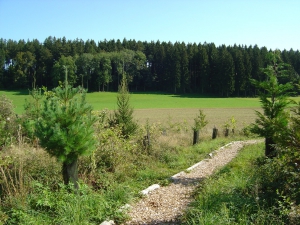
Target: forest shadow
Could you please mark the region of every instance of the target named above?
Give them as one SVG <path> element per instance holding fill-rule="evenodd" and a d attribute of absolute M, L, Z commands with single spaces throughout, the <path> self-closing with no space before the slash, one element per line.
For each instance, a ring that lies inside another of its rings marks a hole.
<path fill-rule="evenodd" d="M 167 95 L 174 98 L 221 98 L 218 96 L 214 95 L 198 94 L 193 94 L 189 93 L 183 94 L 177 94 L 166 92 L 157 92 L 153 91 L 155 92 L 130 92 L 130 94 L 137 94 L 144 95 L 142 94 L 148 95 L 146 94 L 155 95 Z"/>
<path fill-rule="evenodd" d="M 0 91 L 7 92 L 5 93 L 10 93 L 12 95 L 29 95 L 29 89 L 14 90 L 4 89 L 0 89 Z"/>

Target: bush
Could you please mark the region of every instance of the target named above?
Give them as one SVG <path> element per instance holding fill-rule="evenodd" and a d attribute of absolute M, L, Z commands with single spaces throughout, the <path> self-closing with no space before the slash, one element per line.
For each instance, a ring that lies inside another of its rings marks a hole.
<path fill-rule="evenodd" d="M 8 224 L 99 224 L 108 218 L 118 221 L 122 221 L 124 217 L 121 211 L 116 210 L 122 206 L 123 202 L 113 199 L 117 201 L 112 201 L 112 197 L 98 194 L 92 191 L 88 186 L 81 184 L 78 190 L 78 194 L 69 191 L 72 186 L 67 187 L 60 183 L 57 190 L 51 190 L 49 187 L 35 181 L 32 185 L 32 192 L 27 197 L 26 205 L 15 206 L 12 210 L 9 211 L 9 219 L 5 222 Z"/>
<path fill-rule="evenodd" d="M 16 140 L 17 140 L 18 131 L 17 118 L 13 110 L 14 108 L 12 101 L 8 99 L 5 95 L 1 95 L 3 96 L 0 96 L 0 148 L 4 146 L 7 146 L 11 144 Z"/>

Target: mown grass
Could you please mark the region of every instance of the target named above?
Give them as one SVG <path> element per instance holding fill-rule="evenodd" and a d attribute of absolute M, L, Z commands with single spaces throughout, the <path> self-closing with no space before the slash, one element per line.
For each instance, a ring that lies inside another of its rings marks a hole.
<path fill-rule="evenodd" d="M 246 146 L 232 162 L 220 169 L 217 173 L 206 180 L 200 186 L 195 194 L 195 203 L 194 201 L 182 219 L 182 224 L 193 224 L 198 225 L 203 224 L 207 225 L 224 224 L 244 224 L 284 224 L 284 221 L 269 208 L 265 204 L 264 200 L 260 198 L 258 191 L 259 184 L 257 182 L 259 174 L 254 162 L 259 158 L 263 157 L 263 144 Z"/>
<path fill-rule="evenodd" d="M 150 109 L 191 108 L 256 108 L 260 107 L 260 103 L 258 98 L 241 98 L 237 97 L 231 98 L 220 98 L 210 97 L 199 95 L 195 95 L 188 94 L 182 95 L 178 95 L 162 93 L 131 93 L 131 103 L 134 109 Z M 117 92 L 93 92 L 87 94 L 87 98 L 88 102 L 92 105 L 95 110 L 101 110 L 106 109 L 113 110 L 117 108 L 116 100 Z M 11 99 L 16 107 L 16 113 L 22 113 L 25 99 L 29 97 L 29 90 L 15 90 L 17 91 L 0 90 L 0 95 L 6 95 L 10 99 Z M 293 100 L 299 101 L 300 97 L 294 97 Z"/>
<path fill-rule="evenodd" d="M 256 98 L 215 98 L 198 95 L 192 95 L 188 94 L 184 95 L 176 95 L 160 93 L 133 93 L 131 96 L 130 103 L 134 110 L 134 118 L 141 126 L 145 125 L 147 121 L 151 123 L 162 123 L 170 120 L 174 122 L 185 122 L 190 127 L 192 126 L 199 109 L 203 110 L 209 123 L 203 131 L 208 137 L 215 125 L 220 131 L 225 124 L 225 123 L 233 117 L 236 119 L 236 129 L 240 130 L 249 124 L 254 122 L 256 117 L 255 110 L 260 111 L 260 101 Z M 105 109 L 111 111 L 117 109 L 116 101 L 117 93 L 113 92 L 95 92 L 87 94 L 87 100 L 93 107 L 96 112 Z M 24 106 L 25 100 L 30 98 L 28 90 L 10 91 L 0 90 L 0 95 L 5 95 L 12 100 L 17 114 L 22 114 L 24 111 Z M 300 100 L 299 96 L 293 100 Z"/>
<path fill-rule="evenodd" d="M 134 118 L 141 126 L 145 125 L 147 121 L 151 123 L 162 123 L 169 121 L 182 123 L 184 122 L 189 128 L 194 124 L 194 119 L 198 114 L 201 108 L 207 116 L 208 124 L 203 132 L 209 136 L 214 126 L 221 130 L 225 123 L 234 116 L 237 123 L 236 129 L 240 130 L 247 125 L 254 122 L 255 114 L 255 110 L 259 110 L 259 101 L 255 98 L 218 98 L 204 97 L 200 95 L 176 95 L 160 93 L 133 93 L 131 96 L 130 103 L 134 110 Z M 87 99 L 95 111 L 106 109 L 110 111 L 117 109 L 117 93 L 113 92 L 95 92 L 87 94 Z M 0 91 L 0 95 L 4 94 L 10 99 L 12 100 L 17 114 L 22 114 L 24 111 L 24 107 L 25 99 L 30 99 L 29 92 L 28 90 L 23 90 L 19 91 Z"/>
<path fill-rule="evenodd" d="M 178 95 L 158 93 L 131 93 L 131 104 L 134 109 L 152 109 L 175 108 L 244 108 L 259 107 L 260 104 L 257 98 L 217 98 L 207 97 L 199 95 Z M 116 99 L 117 93 L 113 92 L 95 92 L 87 94 L 87 101 L 93 106 L 94 110 L 100 110 L 107 109 L 112 110 L 117 109 L 117 103 Z M 11 91 L 0 90 L 0 95 L 6 95 L 10 99 L 11 99 L 16 107 L 15 109 L 16 113 L 23 113 L 23 106 L 26 98 L 29 98 L 29 90 Z"/>

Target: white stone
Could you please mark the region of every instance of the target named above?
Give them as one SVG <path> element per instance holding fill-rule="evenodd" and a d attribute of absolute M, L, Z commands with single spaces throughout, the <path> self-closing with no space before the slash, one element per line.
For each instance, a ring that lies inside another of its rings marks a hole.
<path fill-rule="evenodd" d="M 114 221 L 110 220 L 111 221 L 105 221 L 100 224 L 101 225 L 115 225 Z"/>
<path fill-rule="evenodd" d="M 187 171 L 190 171 L 194 169 L 204 163 L 204 161 L 201 161 L 197 163 L 187 169 Z"/>
<path fill-rule="evenodd" d="M 156 189 L 160 188 L 160 185 L 158 184 L 154 184 L 148 187 L 148 188 L 141 191 L 140 193 L 144 195 L 146 195 L 151 192 L 155 190 Z"/>

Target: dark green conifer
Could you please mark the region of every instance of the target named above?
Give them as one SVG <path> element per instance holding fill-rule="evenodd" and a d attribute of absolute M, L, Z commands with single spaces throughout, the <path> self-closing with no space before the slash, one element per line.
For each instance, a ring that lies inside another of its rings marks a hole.
<path fill-rule="evenodd" d="M 130 103 L 130 96 L 128 91 L 128 87 L 126 77 L 124 74 L 119 88 L 117 99 L 117 102 L 118 108 L 114 113 L 114 123 L 119 124 L 117 125 L 121 126 L 122 133 L 124 137 L 128 137 L 133 134 L 134 134 L 137 129 L 137 124 L 133 119 L 133 108 L 131 108 Z"/>
<path fill-rule="evenodd" d="M 266 76 L 266 80 L 262 81 L 252 80 L 252 82 L 259 91 L 259 98 L 263 109 L 263 113 L 256 111 L 257 116 L 256 123 L 252 125 L 251 131 L 256 134 L 262 137 L 265 137 L 265 156 L 272 157 L 276 156 L 275 149 L 276 140 L 281 137 L 285 135 L 284 132 L 287 131 L 288 119 L 288 115 L 286 111 L 286 107 L 292 102 L 288 98 L 294 86 L 290 83 L 281 84 L 279 81 L 279 77 L 285 76 L 288 71 L 286 69 L 289 65 L 285 64 L 280 61 L 280 52 L 273 52 L 268 55 L 269 61 L 269 65 L 262 70 Z"/>
<path fill-rule="evenodd" d="M 40 145 L 51 155 L 54 156 L 63 163 L 62 169 L 63 179 L 65 184 L 73 183 L 76 190 L 78 187 L 77 163 L 80 156 L 90 153 L 95 148 L 95 144 L 93 124 L 95 122 L 95 118 L 92 114 L 92 107 L 86 103 L 85 92 L 81 87 L 73 88 L 66 83 L 64 86 L 59 86 L 53 90 L 54 95 L 49 95 L 45 101 L 36 126 L 36 134 L 40 141 Z"/>

